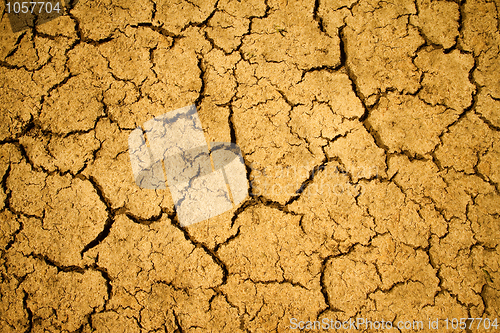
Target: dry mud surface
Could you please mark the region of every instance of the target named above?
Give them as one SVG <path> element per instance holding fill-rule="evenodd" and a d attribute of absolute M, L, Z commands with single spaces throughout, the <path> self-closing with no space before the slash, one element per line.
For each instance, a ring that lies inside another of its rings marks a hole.
<path fill-rule="evenodd" d="M 5 11 L 0 24 L 0 295 L 0 332 L 291 332 L 289 319 L 307 320 L 363 318 L 394 321 L 457 318 L 499 318 L 500 312 L 500 1 L 321 0 L 297 1 L 253 0 L 104 1 L 83 0 L 69 4 L 62 17 L 13 34 Z M 234 142 L 241 146 L 252 194 L 238 207 L 219 216 L 185 228 L 179 224 L 169 190 L 143 190 L 135 184 L 130 165 L 127 139 L 132 130 L 151 118 L 195 102 L 208 141 Z"/>

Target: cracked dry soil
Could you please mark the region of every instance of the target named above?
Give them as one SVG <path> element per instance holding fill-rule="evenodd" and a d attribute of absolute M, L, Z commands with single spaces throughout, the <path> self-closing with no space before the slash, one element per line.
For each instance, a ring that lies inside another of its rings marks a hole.
<path fill-rule="evenodd" d="M 291 317 L 306 320 L 365 318 L 373 320 L 426 320 L 430 318 L 499 318 L 500 310 L 500 2 L 480 0 L 435 1 L 423 0 L 310 0 L 306 1 L 254 0 L 103 1 L 83 0 L 69 3 L 62 17 L 13 34 L 2 1 L 0 29 L 0 295 L 0 332 L 287 332 Z M 252 193 L 239 207 L 214 218 L 182 229 L 179 224 L 169 190 L 141 190 L 134 182 L 129 160 L 127 137 L 131 131 L 153 117 L 195 102 L 208 141 L 236 142 L 242 149 Z"/>

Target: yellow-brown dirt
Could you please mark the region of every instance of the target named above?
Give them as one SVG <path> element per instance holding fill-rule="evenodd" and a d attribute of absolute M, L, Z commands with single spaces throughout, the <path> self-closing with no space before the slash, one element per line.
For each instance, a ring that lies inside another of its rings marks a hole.
<path fill-rule="evenodd" d="M 192 0 L 120 0 L 106 1 L 84 0 L 69 3 L 60 18 L 14 33 L 1 2 L 0 47 L 0 332 L 293 332 L 290 319 L 309 320 L 362 318 L 391 321 L 466 318 L 500 318 L 500 1 L 475 0 L 444 1 L 414 0 L 377 1 L 371 0 Z M 135 185 L 128 153 L 128 134 L 153 117 L 195 103 L 208 142 L 235 142 L 241 147 L 250 186 L 250 196 L 234 210 L 185 228 L 179 225 L 169 190 L 144 190 Z"/>

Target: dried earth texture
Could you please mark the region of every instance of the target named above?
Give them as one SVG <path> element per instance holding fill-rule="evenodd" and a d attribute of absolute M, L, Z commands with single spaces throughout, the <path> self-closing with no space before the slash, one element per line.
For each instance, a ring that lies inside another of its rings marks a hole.
<path fill-rule="evenodd" d="M 84 0 L 70 2 L 59 18 L 13 34 L 2 0 L 0 35 L 0 332 L 291 332 L 291 321 L 361 318 L 390 321 L 466 318 L 500 318 L 500 1 L 360 0 L 174 0 L 100 1 Z M 185 228 L 179 224 L 169 190 L 144 190 L 135 185 L 128 152 L 128 137 L 131 131 L 153 117 L 195 103 L 208 142 L 235 142 L 241 147 L 249 182 L 249 198 L 231 211 Z"/>

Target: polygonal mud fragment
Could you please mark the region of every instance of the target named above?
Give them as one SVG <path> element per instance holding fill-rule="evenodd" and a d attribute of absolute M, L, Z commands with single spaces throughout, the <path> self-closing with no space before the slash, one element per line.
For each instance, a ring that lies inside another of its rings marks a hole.
<path fill-rule="evenodd" d="M 184 30 L 190 25 L 200 24 L 208 19 L 215 9 L 216 0 L 203 1 L 203 0 L 188 1 L 184 0 L 180 0 L 172 3 L 170 2 L 164 2 L 156 4 L 156 12 L 154 12 L 154 23 L 157 23 L 169 32 L 171 33 L 178 34 Z"/>
<path fill-rule="evenodd" d="M 10 143 L 0 145 L 0 178 L 4 179 L 3 178 L 5 174 L 11 165 L 17 164 L 21 161 L 22 157 L 21 153 L 15 145 Z"/>
<path fill-rule="evenodd" d="M 480 177 L 476 175 L 467 175 L 450 170 L 443 175 L 443 179 L 448 185 L 446 192 L 446 196 L 436 199 L 439 207 L 446 218 L 454 216 L 464 220 L 468 208 L 479 194 L 488 194 L 496 191 L 495 187 L 491 184 L 485 181 Z"/>
<path fill-rule="evenodd" d="M 459 5 L 455 3 L 446 1 L 440 1 L 420 0 L 415 3 L 418 9 L 418 14 L 410 18 L 411 23 L 419 27 L 424 35 L 433 43 L 441 45 L 446 49 L 447 49 L 453 46 L 458 35 L 459 21 L 460 18 Z"/>
<path fill-rule="evenodd" d="M 17 237 L 16 248 L 26 255 L 32 253 L 41 254 L 62 265 L 79 265 L 81 261 L 81 252 L 102 230 L 108 217 L 105 205 L 100 199 L 90 182 L 61 176 L 51 175 L 46 178 L 43 188 L 38 194 L 39 198 L 39 207 L 43 212 L 42 218 L 29 218 L 23 222 L 23 228 Z M 20 179 L 12 178 L 12 184 Z M 13 199 L 18 189 L 13 190 Z"/>
<path fill-rule="evenodd" d="M 78 21 L 80 30 L 83 38 L 94 40 L 101 40 L 107 38 L 116 30 L 122 30 L 129 25 L 136 25 L 140 23 L 150 22 L 152 14 L 153 4 L 147 0 L 142 0 L 131 2 L 124 0 L 119 0 L 112 3 L 108 2 L 97 2 L 81 0 L 76 5 L 70 12 Z"/>
<path fill-rule="evenodd" d="M 478 57 L 476 58 L 477 68 L 473 74 L 475 80 L 482 88 L 482 92 L 489 94 L 496 98 L 500 98 L 500 84 L 498 81 L 499 62 L 500 26 L 498 19 L 498 3 L 490 2 L 482 0 L 475 0 L 464 3 L 463 10 L 463 24 L 462 35 L 460 41 L 463 48 L 474 53 Z"/>
<path fill-rule="evenodd" d="M 207 38 L 205 33 L 205 29 L 198 25 L 194 25 L 189 27 L 182 33 L 182 37 L 178 39 L 175 39 L 175 44 L 179 43 L 187 51 L 196 53 L 199 60 L 201 60 L 201 56 L 208 54 L 208 52 L 214 48 L 210 42 Z"/>
<path fill-rule="evenodd" d="M 320 271 L 320 261 L 315 251 L 318 244 L 313 241 L 300 229 L 300 216 L 294 216 L 286 214 L 278 210 L 263 206 L 255 208 L 249 208 L 239 215 L 234 224 L 238 227 L 239 236 L 222 245 L 218 252 L 220 258 L 225 263 L 230 274 L 239 274 L 243 279 L 247 277 L 254 282 L 276 281 L 281 282 L 285 280 L 300 284 L 310 289 L 315 288 L 320 289 L 318 276 Z"/>
<path fill-rule="evenodd" d="M 443 167 L 452 167 L 458 171 L 463 171 L 467 173 L 474 173 L 474 168 L 477 164 L 479 159 L 491 146 L 493 139 L 499 136 L 492 132 L 488 127 L 476 114 L 468 114 L 461 119 L 442 136 L 442 144 L 436 151 L 436 156 Z"/>
<path fill-rule="evenodd" d="M 404 194 L 414 201 L 421 203 L 432 203 L 432 199 L 444 198 L 446 185 L 438 168 L 431 160 L 415 160 L 411 161 L 407 156 L 399 155 L 388 157 L 388 175 L 401 190 Z"/>
<path fill-rule="evenodd" d="M 19 142 L 25 151 L 29 159 L 33 164 L 33 166 L 37 168 L 41 167 L 48 171 L 52 167 L 50 171 L 54 171 L 53 162 L 55 161 L 51 161 L 51 157 L 48 151 L 47 146 L 50 140 L 50 136 L 43 136 L 42 131 L 34 129 L 28 133 L 20 138 Z"/>
<path fill-rule="evenodd" d="M 238 97 L 242 95 L 246 87 L 245 85 L 246 75 L 253 75 L 252 80 L 256 80 L 265 85 L 269 84 L 275 88 L 281 95 L 296 84 L 301 81 L 302 71 L 298 69 L 295 65 L 289 62 L 264 62 L 258 63 L 254 62 L 255 55 L 253 54 L 248 55 L 251 65 L 247 62 L 239 62 L 236 72 L 237 75 L 241 75 L 244 79 L 238 86 Z M 261 98 L 259 97 L 253 101 L 258 102 Z M 243 71 L 247 71 L 247 73 L 240 73 Z M 251 68 L 247 68 L 248 65 Z"/>
<path fill-rule="evenodd" d="M 346 19 L 347 25 L 343 30 L 345 38 L 345 43 L 347 58 L 347 64 L 357 78 L 357 86 L 363 96 L 367 98 L 380 92 L 384 92 L 391 88 L 403 92 L 416 92 L 419 87 L 420 73 L 411 60 L 417 48 L 425 42 L 414 26 L 408 26 L 408 15 L 416 13 L 414 1 L 401 0 L 378 7 L 376 3 L 365 0 L 360 2 L 357 6 L 353 7 L 352 16 Z"/>
<path fill-rule="evenodd" d="M 313 2 L 305 3 L 299 1 L 279 1 L 271 5 L 274 10 L 265 18 L 252 20 L 252 34 L 245 36 L 241 50 L 245 54 L 247 59 L 255 57 L 252 61 L 263 62 L 285 62 L 296 65 L 300 69 L 305 70 L 321 66 L 335 67 L 340 64 L 340 56 L 339 39 L 337 35 L 331 37 L 322 33 L 313 17 Z"/>
<path fill-rule="evenodd" d="M 493 256 L 491 262 L 498 261 L 498 254 L 493 251 L 487 254 L 482 247 L 478 247 L 471 250 L 465 250 L 461 252 L 450 262 L 448 262 L 440 268 L 439 275 L 442 282 L 442 286 L 457 296 L 458 301 L 468 305 L 470 313 L 475 317 L 480 317 L 484 310 L 484 304 L 481 292 L 488 279 L 491 278 L 489 271 L 494 274 L 490 267 L 484 265 L 485 258 Z M 489 299 L 484 300 L 489 302 Z"/>
<path fill-rule="evenodd" d="M 212 291 L 203 291 L 197 290 L 189 294 L 184 290 L 174 288 L 167 284 L 160 282 L 151 285 L 148 292 L 139 291 L 134 294 L 122 294 L 119 296 L 114 292 L 108 307 L 113 310 L 109 312 L 104 312 L 102 316 L 96 316 L 100 326 L 107 324 L 113 324 L 113 319 L 122 322 L 129 318 L 133 320 L 135 324 L 146 327 L 151 330 L 165 328 L 170 331 L 179 330 L 187 326 L 192 323 L 199 328 L 204 327 L 208 319 L 208 302 L 213 293 Z M 181 316 L 188 319 L 181 321 L 179 313 L 183 312 Z M 128 300 L 133 300 L 133 302 L 128 302 Z M 130 328 L 135 328 L 134 324 Z M 115 325 L 114 329 L 119 329 Z M 109 315 L 113 313 L 118 315 Z"/>
<path fill-rule="evenodd" d="M 233 121 L 235 125 L 236 135 L 252 169 L 253 194 L 265 196 L 283 203 L 293 195 L 307 178 L 312 168 L 325 158 L 322 149 L 328 141 L 345 134 L 355 126 L 355 118 L 360 117 L 364 112 L 362 105 L 353 92 L 351 82 L 346 74 L 321 71 L 306 73 L 301 83 L 293 87 L 293 82 L 300 80 L 300 76 L 295 78 L 295 70 L 288 68 L 286 64 L 272 64 L 274 69 L 281 69 L 277 72 L 264 70 L 266 65 L 254 67 L 243 61 L 237 64 L 236 77 L 240 84 L 234 108 Z M 296 106 L 292 108 L 282 100 L 285 93 L 289 103 Z M 290 80 L 283 80 L 283 75 L 290 75 Z M 280 86 L 284 91 L 278 90 Z M 267 114 L 265 118 L 260 115 Z"/>
<path fill-rule="evenodd" d="M 291 87 L 286 94 L 287 98 L 294 104 L 312 104 L 313 101 L 327 103 L 334 114 L 342 116 L 344 118 L 353 119 L 361 117 L 364 113 L 364 107 L 354 93 L 352 83 L 348 76 L 343 72 L 331 72 L 325 71 L 320 71 L 306 72 L 301 82 Z M 317 126 L 319 124 L 313 123 Z"/>
<path fill-rule="evenodd" d="M 19 229 L 21 225 L 18 220 L 18 217 L 9 211 L 5 210 L 0 212 L 0 221 L 2 221 L 0 225 L 0 248 L 5 249 L 9 243 L 13 241 L 13 236 Z"/>
<path fill-rule="evenodd" d="M 16 138 L 24 130 L 27 125 L 38 113 L 40 109 L 40 98 L 43 93 L 41 89 L 33 82 L 31 73 L 23 69 L 8 69 L 4 67 L 0 67 L 0 86 L 2 86 L 2 93 L 0 96 L 0 142 L 10 138 Z"/>
<path fill-rule="evenodd" d="M 135 86 L 132 82 L 118 81 L 113 81 L 110 86 L 103 94 L 103 103 L 107 106 L 108 110 L 108 115 L 111 121 L 121 124 L 123 120 L 121 116 L 120 118 L 120 113 L 116 114 L 116 112 L 120 112 L 120 108 L 126 105 L 130 105 L 136 102 L 140 99 L 140 92 L 139 88 Z M 130 128 L 126 129 L 136 129 L 135 123 L 130 122 Z M 123 118 L 127 119 L 131 116 L 124 115 Z"/>
<path fill-rule="evenodd" d="M 492 144 L 488 151 L 482 156 L 480 158 L 479 164 L 477 165 L 477 169 L 486 179 L 495 183 L 497 187 L 497 189 L 500 184 L 500 137 L 497 136 L 496 140 Z"/>
<path fill-rule="evenodd" d="M 256 76 L 256 66 L 251 64 L 246 61 L 239 61 L 235 67 L 235 77 L 238 83 L 238 92 L 237 97 L 244 98 L 246 94 L 242 94 L 242 88 L 246 88 L 245 91 L 251 88 L 255 89 L 259 80 Z M 267 99 L 262 97 L 257 101 L 264 101 Z"/>
<path fill-rule="evenodd" d="M 290 114 L 290 129 L 301 138 L 310 143 L 316 143 L 318 147 L 322 147 L 326 145 L 328 141 L 347 134 L 348 131 L 352 130 L 355 121 L 346 121 L 340 116 L 333 113 L 328 105 L 324 104 L 314 104 L 312 105 L 299 105 L 293 108 Z"/>
<path fill-rule="evenodd" d="M 42 24 L 37 25 L 37 31 L 41 33 L 49 35 L 55 37 L 63 36 L 69 39 L 73 40 L 78 38 L 76 30 L 76 26 L 75 22 L 71 17 L 67 16 L 60 16 L 56 18 Z"/>
<path fill-rule="evenodd" d="M 500 71 L 500 46 L 496 46 L 480 55 L 477 68 L 474 72 L 474 78 L 478 84 L 482 87 L 482 91 L 489 94 L 497 100 L 500 99 L 500 83 L 496 74 Z M 499 38 L 498 45 L 500 45 L 500 36 Z"/>
<path fill-rule="evenodd" d="M 17 147 L 12 144 L 5 144 L 0 146 L 0 179 L 4 179 L 7 173 L 11 168 L 14 164 L 18 164 L 22 158 L 21 154 Z M 3 209 L 7 195 L 5 192 L 7 189 L 0 185 L 0 209 Z"/>
<path fill-rule="evenodd" d="M 230 53 L 234 50 L 241 44 L 241 40 L 244 34 L 248 32 L 250 23 L 249 18 L 235 17 L 223 11 L 217 11 L 210 20 L 206 30 L 208 37 L 212 39 L 216 45 L 224 50 L 224 52 Z"/>
<path fill-rule="evenodd" d="M 98 122 L 96 129 L 96 138 L 102 142 L 102 146 L 97 153 L 95 160 L 82 172 L 88 177 L 93 178 L 100 188 L 106 200 L 112 209 L 117 209 L 123 207 L 134 216 L 144 219 L 149 219 L 155 216 L 159 216 L 163 208 L 169 211 L 173 211 L 173 202 L 169 190 L 155 190 L 141 189 L 136 183 L 131 167 L 129 153 L 128 139 L 129 131 L 121 131 L 116 124 L 109 123 L 109 120 L 103 120 Z"/>
<path fill-rule="evenodd" d="M 70 171 L 71 173 L 75 174 L 85 166 L 89 162 L 93 159 L 93 154 L 100 146 L 100 142 L 95 137 L 95 132 L 91 132 L 80 135 L 72 135 L 62 138 L 53 138 L 48 146 L 48 149 L 56 161 L 55 166 L 62 172 Z"/>
<path fill-rule="evenodd" d="M 476 241 L 474 238 L 474 234 L 469 221 L 461 220 L 457 218 L 450 219 L 448 226 L 448 233 L 442 238 L 432 237 L 431 242 L 431 246 L 429 251 L 431 258 L 436 265 L 448 265 L 453 262 L 456 267 L 457 258 L 460 254 L 460 252 L 469 249 Z"/>
<path fill-rule="evenodd" d="M 437 318 L 464 318 L 468 317 L 467 312 L 467 308 L 456 300 L 456 297 L 451 296 L 447 290 L 436 295 L 434 300 L 434 304 L 430 305 L 424 307 L 421 312 L 422 318 L 428 318 L 433 321 Z"/>
<path fill-rule="evenodd" d="M 265 0 L 251 0 L 247 1 L 229 0 L 219 0 L 217 6 L 217 8 L 233 16 L 245 18 L 249 18 L 264 16 L 266 12 L 267 5 Z"/>
<path fill-rule="evenodd" d="M 437 235 L 439 237 L 443 237 L 447 233 L 448 229 L 448 224 L 445 218 L 442 214 L 436 207 L 434 204 L 429 203 L 424 205 L 420 205 L 420 208 L 418 212 L 423 221 L 427 223 L 431 234 Z"/>
<path fill-rule="evenodd" d="M 67 82 L 53 91 L 50 96 L 45 99 L 39 119 L 42 129 L 60 134 L 65 134 L 77 131 L 87 131 L 95 127 L 98 118 L 104 115 L 104 107 L 102 103 L 102 90 L 94 85 L 92 76 L 87 74 L 83 74 L 69 78 Z"/>
<path fill-rule="evenodd" d="M 486 285 L 483 290 L 482 295 L 484 295 L 484 298 L 487 299 L 485 310 L 483 317 L 483 319 L 490 318 L 498 318 L 500 305 L 499 303 L 500 295 L 499 289 L 490 285 Z"/>
<path fill-rule="evenodd" d="M 145 81 L 147 77 L 155 77 L 151 69 L 153 65 L 150 60 L 152 50 L 158 47 L 170 47 L 172 41 L 170 37 L 166 37 L 157 32 L 145 27 L 133 28 L 128 27 L 123 33 L 114 35 L 112 40 L 99 46 L 100 53 L 109 61 L 109 65 L 112 72 L 118 79 L 133 82 L 136 86 Z"/>
<path fill-rule="evenodd" d="M 254 106 L 245 105 L 244 100 L 239 100 L 235 103 L 233 119 L 239 144 L 246 160 L 251 166 L 252 193 L 256 195 L 262 195 L 267 198 L 284 203 L 290 199 L 300 187 L 303 181 L 307 179 L 309 171 L 323 159 L 322 153 L 312 152 L 304 145 L 304 141 L 292 134 L 288 126 L 290 107 L 282 98 L 276 96 L 276 99 Z M 272 94 L 278 94 L 270 87 L 268 92 Z"/>
<path fill-rule="evenodd" d="M 111 81 L 111 77 L 109 74 L 108 60 L 105 59 L 100 52 L 98 46 L 88 43 L 80 43 L 68 52 L 68 57 L 67 66 L 71 73 L 75 76 L 82 74 L 91 74 L 95 82 L 92 82 L 97 86 L 102 86 L 103 82 Z"/>
<path fill-rule="evenodd" d="M 213 250 L 219 245 L 226 242 L 231 237 L 235 236 L 238 232 L 237 226 L 233 225 L 232 219 L 235 213 L 238 208 L 233 208 L 221 214 L 189 226 L 185 229 L 191 239 L 202 244 L 211 250 Z"/>
<path fill-rule="evenodd" d="M 489 50 L 492 46 L 497 47 L 500 40 L 500 31 L 499 31 L 497 6 L 494 2 L 490 2 L 486 0 L 471 0 L 463 4 L 463 11 L 462 15 L 463 27 L 460 38 L 460 45 L 465 49 L 469 51 L 473 51 L 475 55 L 479 55 L 486 50 Z"/>
<path fill-rule="evenodd" d="M 55 328 L 59 327 L 60 331 L 75 331 L 86 322 L 86 317 L 95 311 L 102 310 L 106 299 L 108 298 L 106 286 L 106 282 L 99 271 L 91 270 L 87 270 L 84 272 L 63 272 L 59 271 L 54 267 L 50 267 L 44 264 L 38 263 L 36 267 L 35 271 L 26 278 L 21 285 L 27 294 L 26 306 L 29 308 L 32 314 L 33 326 L 33 331 L 44 331 L 55 332 Z"/>
<path fill-rule="evenodd" d="M 123 83 L 116 82 L 111 89 L 105 92 L 105 102 L 109 107 L 108 111 L 110 119 L 119 126 L 120 129 L 127 130 L 132 130 L 143 125 L 145 122 L 158 116 L 173 110 L 174 109 L 167 109 L 158 102 L 152 102 L 149 98 L 145 97 L 139 99 L 137 92 L 134 88 L 127 84 L 124 86 L 123 90 L 119 91 Z M 127 103 L 123 100 L 116 101 L 115 97 L 122 96 L 124 99 L 130 101 Z M 113 95 L 114 97 L 109 97 Z"/>
<path fill-rule="evenodd" d="M 349 178 L 336 162 L 332 162 L 327 164 L 315 174 L 313 180 L 307 186 L 299 199 L 287 207 L 292 211 L 303 216 L 301 225 L 305 233 L 315 242 L 321 246 L 320 254 L 325 257 L 330 253 L 337 253 L 340 246 L 340 251 L 345 251 L 354 244 L 359 243 L 366 245 L 375 234 L 373 219 L 364 208 L 358 206 L 356 200 L 360 191 L 359 185 L 354 185 L 349 182 Z"/>
<path fill-rule="evenodd" d="M 474 267 L 479 276 L 485 280 L 485 283 L 481 292 L 485 308 L 485 312 L 482 317 L 494 318 L 498 318 L 499 311 L 498 304 L 498 296 L 500 293 L 498 281 L 500 280 L 500 265 L 499 267 L 500 252 L 497 245 L 496 249 L 480 246 L 473 250 Z"/>
<path fill-rule="evenodd" d="M 140 328 L 135 318 L 129 317 L 123 314 L 120 314 L 115 311 L 104 311 L 92 315 L 92 326 L 97 332 L 118 333 L 136 333 L 140 332 Z"/>
<path fill-rule="evenodd" d="M 225 285 L 221 287 L 222 291 L 226 296 L 229 303 L 234 305 L 238 308 L 241 318 L 243 329 L 247 329 L 252 332 L 257 332 L 261 333 L 274 331 L 279 332 L 287 330 L 291 322 L 291 318 L 300 318 L 300 320 L 314 320 L 317 314 L 326 308 L 321 292 L 318 290 L 308 290 L 298 286 L 294 286 L 289 283 L 257 283 L 255 284 L 248 280 L 244 280 L 237 275 L 231 275 Z"/>
<path fill-rule="evenodd" d="M 490 193 L 486 195 L 480 194 L 475 199 L 475 204 L 470 207 L 467 216 L 471 222 L 471 226 L 474 232 L 475 239 L 486 247 L 493 248 L 497 246 L 500 238 L 500 224 L 498 223 L 500 214 L 500 196 L 495 193 Z"/>
<path fill-rule="evenodd" d="M 24 162 L 22 162 L 13 166 L 7 179 L 7 187 L 12 193 L 9 203 L 11 208 L 15 212 L 21 212 L 27 215 L 42 217 L 45 209 L 45 203 L 41 194 L 43 190 L 47 191 L 46 186 L 46 182 L 47 174 L 33 170 L 30 165 Z"/>
<path fill-rule="evenodd" d="M 410 199 L 420 204 L 433 204 L 443 217 L 448 221 L 452 218 L 457 218 L 461 221 L 465 220 L 468 205 L 473 204 L 473 198 L 480 193 L 489 193 L 495 190 L 493 186 L 485 182 L 476 175 L 466 175 L 462 173 L 458 173 L 450 169 L 443 172 L 439 172 L 437 167 L 431 160 L 425 161 L 409 161 L 406 156 L 394 156 L 389 159 L 388 163 L 389 167 L 388 174 Z"/>
<path fill-rule="evenodd" d="M 200 331 L 208 331 L 209 323 L 211 316 L 211 305 L 209 301 L 215 296 L 214 290 L 194 289 L 185 290 L 176 288 L 164 282 L 159 282 L 152 285 L 148 292 L 139 291 L 135 296 L 142 309 L 134 316 L 141 321 L 141 326 L 149 331 L 160 331 L 164 330 L 170 332 L 179 331 L 183 331 L 188 328 L 196 327 Z M 220 318 L 220 320 L 230 320 L 234 318 Z"/>
<path fill-rule="evenodd" d="M 337 35 L 340 27 L 344 26 L 346 17 L 351 15 L 351 10 L 354 5 L 358 2 L 354 0 L 323 0 L 319 2 L 317 14 L 322 23 L 325 30 L 328 35 L 333 36 Z"/>
<path fill-rule="evenodd" d="M 292 132 L 305 141 L 308 145 L 308 149 L 314 153 L 321 156 L 323 153 L 322 148 L 326 146 L 330 140 L 346 135 L 355 125 L 356 121 L 345 120 L 341 115 L 334 114 L 327 104 L 314 104 L 312 105 L 299 105 L 293 108 L 290 114 L 290 119 L 289 126 Z"/>
<path fill-rule="evenodd" d="M 96 138 L 94 132 L 82 134 L 75 134 L 63 137 L 57 136 L 48 137 L 43 135 L 40 131 L 35 130 L 20 138 L 20 142 L 26 150 L 26 154 L 33 163 L 35 167 L 41 167 L 45 170 L 52 172 L 58 170 L 63 173 L 68 172 L 75 174 L 80 170 L 84 168 L 86 164 L 92 160 L 94 152 L 99 148 L 100 144 Z"/>
<path fill-rule="evenodd" d="M 197 40 L 192 39 L 201 37 L 199 31 L 193 31 L 193 36 L 188 36 L 177 41 L 171 49 L 169 45 L 161 44 L 151 54 L 154 61 L 152 69 L 155 74 L 155 78 L 149 79 L 144 83 L 141 91 L 145 94 L 149 96 L 152 102 L 158 102 L 164 106 L 166 112 L 192 104 L 198 98 L 202 85 L 202 80 L 200 77 L 201 70 L 198 66 L 198 61 L 197 54 L 203 46 L 199 44 Z"/>
<path fill-rule="evenodd" d="M 360 310 L 365 317 L 380 316 L 386 319 L 391 319 L 396 315 L 408 315 L 409 310 L 414 317 L 424 306 L 433 304 L 434 294 L 439 290 L 436 272 L 429 263 L 427 254 L 421 250 L 415 250 L 408 246 L 395 242 L 390 235 L 385 235 L 374 238 L 370 247 L 358 246 L 351 252 L 345 256 L 333 258 L 328 262 L 325 274 L 325 279 L 331 307 L 344 311 L 350 318 Z"/>
<path fill-rule="evenodd" d="M 139 323 L 139 312 L 143 307 L 139 302 L 137 298 L 138 293 L 131 294 L 127 290 L 120 286 L 113 286 L 110 294 L 110 298 L 106 304 L 106 309 L 115 313 L 122 317 L 132 318 L 136 323 Z M 106 318 L 101 318 L 105 321 L 107 321 Z M 103 317 L 107 317 L 105 314 Z M 105 310 L 103 313 L 106 314 Z"/>
<path fill-rule="evenodd" d="M 206 252 L 186 240 L 182 232 L 168 223 L 168 219 L 164 218 L 148 226 L 135 223 L 123 215 L 119 215 L 115 220 L 108 236 L 105 240 L 94 249 L 86 254 L 91 257 L 98 257 L 98 265 L 105 268 L 118 289 L 123 288 L 126 292 L 134 294 L 138 290 L 148 291 L 152 283 L 161 281 L 179 288 L 211 288 L 221 283 L 222 273 L 220 268 Z"/>
<path fill-rule="evenodd" d="M 420 313 L 423 309 L 434 304 L 434 296 L 438 289 L 436 284 L 435 288 L 431 289 L 421 283 L 410 280 L 404 283 L 395 285 L 387 292 L 378 290 L 369 296 L 374 302 L 376 311 L 368 311 L 370 317 L 378 316 L 385 318 L 392 318 L 395 323 L 404 322 L 411 322 L 411 327 L 415 331 L 426 329 L 428 324 L 427 319 L 424 315 Z"/>
<path fill-rule="evenodd" d="M 205 135 L 207 142 L 232 142 L 231 131 L 229 123 L 230 111 L 229 107 L 225 106 L 217 106 L 212 98 L 204 98 L 202 103 L 199 108 L 198 113 Z"/>
<path fill-rule="evenodd" d="M 21 288 L 18 288 L 18 281 L 14 279 L 7 281 L 1 281 L 0 286 L 0 331 L 5 332 L 25 332 L 28 328 L 29 323 L 28 314 L 24 306 L 23 301 L 25 294 Z"/>
<path fill-rule="evenodd" d="M 352 177 L 352 181 L 356 182 L 360 179 L 368 179 L 380 176 L 385 176 L 386 170 L 385 154 L 384 150 L 378 147 L 375 143 L 373 138 L 362 125 L 358 124 L 351 131 L 344 136 L 330 142 L 325 150 L 328 158 L 339 158 L 341 162 Z"/>
<path fill-rule="evenodd" d="M 436 271 L 430 264 L 428 255 L 424 250 L 411 247 L 397 242 L 394 238 L 389 235 L 383 235 L 372 240 L 373 249 L 363 247 L 359 252 L 361 258 L 366 258 L 367 261 L 372 261 L 376 264 L 381 280 L 381 290 L 387 290 L 396 284 L 409 281 L 418 282 L 426 288 L 420 290 L 428 301 L 432 300 L 434 295 L 439 289 L 438 285 L 439 281 L 436 275 Z"/>
<path fill-rule="evenodd" d="M 241 59 L 239 53 L 235 52 L 227 56 L 221 51 L 213 48 L 205 57 L 204 60 L 206 61 L 204 77 L 203 79 L 205 83 L 204 92 L 205 99 L 209 97 L 210 99 L 210 103 L 219 105 L 228 103 L 236 93 L 237 83 L 234 74 L 235 64 Z"/>
<path fill-rule="evenodd" d="M 50 60 L 50 54 L 51 44 L 55 44 L 51 40 L 47 41 L 47 40 L 38 36 L 34 36 L 32 32 L 28 30 L 24 35 L 20 41 L 15 51 L 5 59 L 6 63 L 18 67 L 22 67 L 29 71 L 33 71 L 42 67 Z"/>
<path fill-rule="evenodd" d="M 366 311 L 374 308 L 374 304 L 367 296 L 378 288 L 380 284 L 380 279 L 377 274 L 377 270 L 375 264 L 350 259 L 349 257 L 337 257 L 328 261 L 324 272 L 326 289 L 329 296 L 330 306 L 343 312 L 349 317 L 354 317 L 357 312 L 362 308 Z"/>
<path fill-rule="evenodd" d="M 33 34 L 29 31 L 24 34 L 22 39 L 19 40 L 19 44 L 5 60 L 7 64 L 28 70 L 32 72 L 32 80 L 45 92 L 61 82 L 68 74 L 66 63 L 67 60 L 66 53 L 70 47 L 72 41 L 67 38 L 59 36 L 48 38 Z"/>
<path fill-rule="evenodd" d="M 71 41 L 65 38 L 57 37 L 58 38 L 50 39 L 46 38 L 41 41 L 46 47 L 46 52 L 49 59 L 45 65 L 34 72 L 32 77 L 33 81 L 45 91 L 52 90 L 57 85 L 64 81 L 64 79 L 68 76 L 69 72 L 67 66 L 67 56 L 66 54 L 71 45 Z M 37 52 L 41 52 L 39 49 Z"/>
<path fill-rule="evenodd" d="M 419 97 L 433 105 L 444 105 L 454 109 L 460 111 L 468 107 L 472 102 L 472 95 L 475 91 L 475 87 L 469 80 L 469 71 L 474 67 L 474 58 L 469 54 L 462 54 L 459 50 L 454 50 L 450 53 L 446 54 L 441 50 L 428 48 L 419 52 L 415 60 L 415 64 L 424 72 L 422 83 L 423 88 L 419 93 Z"/>
<path fill-rule="evenodd" d="M 389 148 L 389 152 L 408 152 L 412 155 L 423 155 L 431 153 L 440 142 L 440 136 L 446 128 L 458 118 L 460 111 L 450 109 L 440 105 L 433 107 L 425 103 L 416 97 L 407 95 L 400 95 L 392 92 L 382 97 L 376 106 L 370 113 L 367 119 L 368 124 L 376 131 L 382 143 Z"/>
<path fill-rule="evenodd" d="M 389 232 L 393 238 L 405 244 L 415 247 L 420 247 L 425 248 L 428 244 L 428 239 L 430 235 L 431 227 L 428 220 L 424 220 L 421 215 L 419 206 L 411 201 L 407 201 L 404 194 L 394 183 L 376 182 L 373 181 L 362 185 L 362 194 L 358 200 L 360 204 L 366 206 L 370 215 L 374 216 L 377 233 L 381 234 Z M 444 220 L 440 222 L 444 225 Z"/>
<path fill-rule="evenodd" d="M 39 260 L 31 256 L 26 256 L 22 253 L 16 250 L 14 246 L 4 252 L 4 255 L 2 259 L 2 268 L 1 266 L 2 273 L 7 272 L 9 275 L 5 281 L 15 281 L 17 285 L 29 275 L 35 271 L 37 266 L 40 262 Z"/>
<path fill-rule="evenodd" d="M 11 54 L 16 47 L 20 37 L 21 37 L 27 33 L 25 31 L 13 32 L 8 15 L 2 15 L 0 18 L 0 58 L 3 62 L 7 55 Z M 0 2 L 0 9 L 3 13 L 5 9 L 5 2 Z"/>
<path fill-rule="evenodd" d="M 475 107 L 476 112 L 483 117 L 494 126 L 500 127 L 500 99 L 494 98 L 491 95 L 481 92 L 478 95 L 478 100 Z"/>
<path fill-rule="evenodd" d="M 244 331 L 240 324 L 240 318 L 238 311 L 238 309 L 229 303 L 224 295 L 217 295 L 210 303 L 212 317 L 207 325 L 207 329 L 218 332 L 230 332 L 239 333 Z"/>

